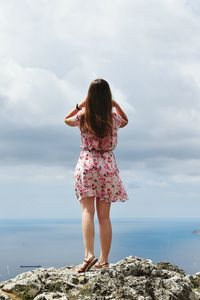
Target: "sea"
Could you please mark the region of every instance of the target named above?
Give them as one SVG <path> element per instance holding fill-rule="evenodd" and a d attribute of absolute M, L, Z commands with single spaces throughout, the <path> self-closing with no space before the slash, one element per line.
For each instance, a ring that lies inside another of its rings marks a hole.
<path fill-rule="evenodd" d="M 0 282 L 14 277 L 20 273 L 28 271 L 40 266 L 45 268 L 52 267 L 60 268 L 69 265 L 77 265 L 81 263 L 84 257 L 84 246 L 82 236 L 81 219 L 0 219 Z M 138 256 L 146 259 L 150 259 L 154 262 L 167 261 L 179 266 L 188 274 L 193 274 L 200 271 L 200 219 L 176 219 L 168 218 L 164 219 L 154 218 L 150 219 L 138 218 L 121 219 L 117 218 L 112 218 L 112 243 L 109 258 L 109 263 L 114 263 L 128 256 Z M 100 251 L 99 232 L 98 221 L 95 220 L 95 254 L 98 258 Z"/>

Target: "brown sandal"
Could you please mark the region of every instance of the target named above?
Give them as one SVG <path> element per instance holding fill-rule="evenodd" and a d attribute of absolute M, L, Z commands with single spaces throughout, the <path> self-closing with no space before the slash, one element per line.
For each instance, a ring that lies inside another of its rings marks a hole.
<path fill-rule="evenodd" d="M 90 270 L 90 268 L 99 260 L 94 256 L 92 257 L 88 260 L 84 259 L 83 261 L 83 265 L 76 271 L 79 273 L 86 272 Z"/>
<path fill-rule="evenodd" d="M 99 269 L 108 268 L 109 266 L 109 262 L 107 262 L 102 264 L 99 262 L 97 262 L 94 267 L 95 269 Z"/>

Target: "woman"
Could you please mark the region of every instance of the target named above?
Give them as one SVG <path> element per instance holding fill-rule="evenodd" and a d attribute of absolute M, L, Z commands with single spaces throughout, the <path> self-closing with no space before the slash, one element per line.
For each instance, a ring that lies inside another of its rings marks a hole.
<path fill-rule="evenodd" d="M 75 169 L 75 190 L 77 198 L 80 202 L 82 213 L 82 228 L 85 250 L 85 258 L 82 265 L 77 271 L 80 272 L 87 272 L 94 264 L 96 269 L 104 268 L 109 266 L 108 258 L 111 245 L 112 235 L 112 228 L 110 220 L 110 207 L 112 202 L 129 200 L 120 177 L 113 151 L 117 144 L 117 132 L 119 128 L 125 127 L 128 123 L 128 118 L 118 103 L 112 99 L 111 91 L 108 83 L 103 79 L 96 79 L 90 84 L 86 98 L 69 113 L 65 117 L 64 122 L 70 126 L 79 126 L 81 134 L 81 148 L 80 156 Z M 94 241 L 95 229 L 94 225 L 95 199 L 99 226 L 101 250 L 99 260 L 94 255 Z M 111 109 L 114 108 L 115 112 Z"/>

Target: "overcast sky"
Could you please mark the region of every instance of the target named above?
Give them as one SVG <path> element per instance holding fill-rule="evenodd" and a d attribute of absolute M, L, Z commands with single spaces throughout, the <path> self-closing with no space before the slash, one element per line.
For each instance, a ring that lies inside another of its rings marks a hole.
<path fill-rule="evenodd" d="M 19 0 L 0 0 L 0 195 L 0 218 L 62 218 L 81 217 L 80 205 L 75 196 L 73 185 L 73 174 L 80 150 L 80 142 L 79 129 L 67 127 L 64 122 L 64 117 L 86 94 L 91 80 L 101 77 L 107 80 L 110 84 L 114 98 L 118 101 L 127 113 L 129 120 L 128 126 L 120 130 L 118 147 L 115 152 L 121 176 L 129 196 L 129 202 L 112 204 L 111 217 L 198 217 L 200 212 L 200 47 L 200 5 L 198 1 L 168 0 L 110 0 L 106 1 L 56 0 Z"/>

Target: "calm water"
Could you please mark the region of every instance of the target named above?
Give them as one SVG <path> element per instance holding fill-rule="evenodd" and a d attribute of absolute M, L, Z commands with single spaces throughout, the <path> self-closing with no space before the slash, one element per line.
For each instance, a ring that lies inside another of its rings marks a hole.
<path fill-rule="evenodd" d="M 0 281 L 11 278 L 22 272 L 30 270 L 30 268 L 20 268 L 21 265 L 40 265 L 43 267 L 61 267 L 72 264 L 78 264 L 82 262 L 84 251 L 81 227 L 81 220 L 74 219 L 68 220 L 58 219 L 60 220 L 50 219 L 46 220 L 0 220 Z M 193 230 L 200 229 L 200 220 L 192 219 L 181 219 L 177 220 L 171 219 L 112 219 L 113 238 L 109 261 L 112 263 L 116 262 L 126 256 L 133 255 L 151 259 L 156 262 L 161 261 L 169 261 L 180 266 L 189 274 L 200 271 L 200 235 L 193 233 Z M 95 225 L 96 232 L 95 239 L 95 254 L 98 258 L 99 252 L 99 233 L 97 219 Z"/>

